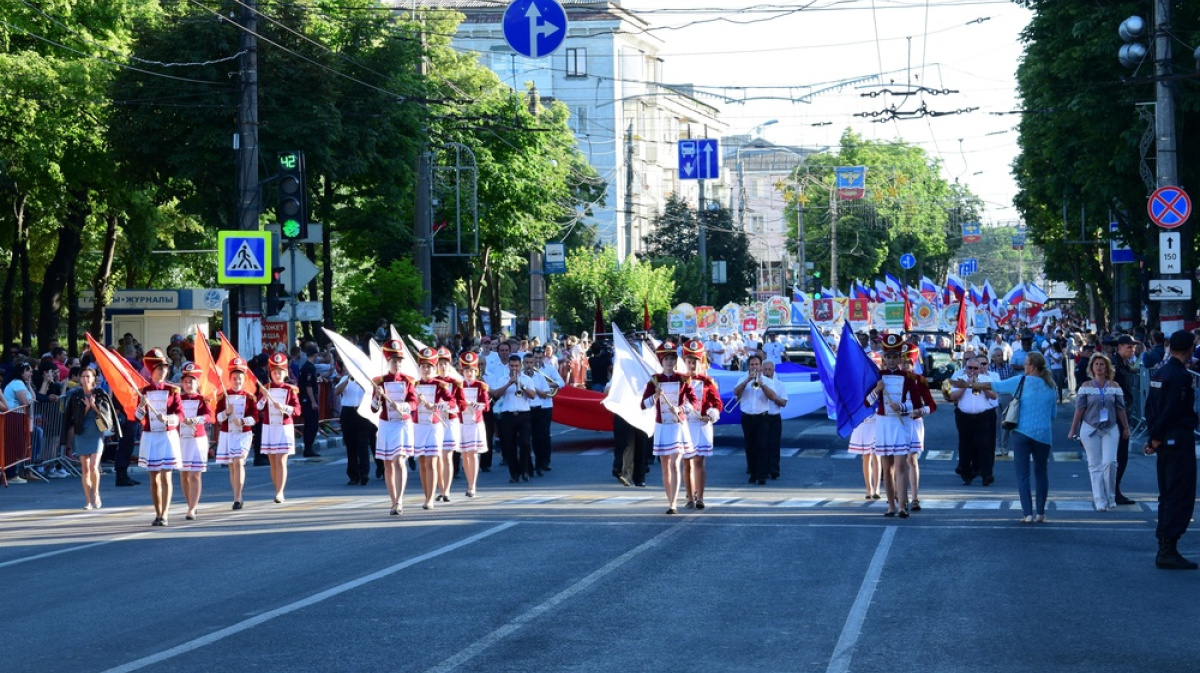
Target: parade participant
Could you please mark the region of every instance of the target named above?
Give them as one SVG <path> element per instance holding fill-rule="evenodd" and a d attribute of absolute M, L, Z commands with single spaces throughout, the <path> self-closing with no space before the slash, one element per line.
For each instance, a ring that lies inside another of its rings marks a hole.
<path fill-rule="evenodd" d="M 112 399 L 106 391 L 97 387 L 97 371 L 86 367 L 79 374 L 81 392 L 68 396 L 63 423 L 63 445 L 67 446 L 80 461 L 81 480 L 86 502 L 85 509 L 101 509 L 102 503 L 99 492 L 101 456 L 103 452 L 105 433 L 116 427 L 118 422 Z"/>
<path fill-rule="evenodd" d="M 663 473 L 662 480 L 668 503 L 667 514 L 677 514 L 676 502 L 680 485 L 681 462 L 684 457 L 692 454 L 695 449 L 688 432 L 687 415 L 700 406 L 699 401 L 686 379 L 675 372 L 677 362 L 676 343 L 668 340 L 661 343 L 656 351 L 664 373 L 655 374 L 648 383 L 643 393 L 643 408 L 655 408 L 656 421 L 653 439 L 653 454 L 659 457 Z"/>
<path fill-rule="evenodd" d="M 480 356 L 470 351 L 460 354 L 460 368 L 464 378 L 461 390 L 466 406 L 462 414 L 462 430 L 460 447 L 462 463 L 462 469 L 466 476 L 467 484 L 466 497 L 475 497 L 478 474 L 478 456 L 489 450 L 483 418 L 489 407 L 488 384 L 478 379 Z"/>
<path fill-rule="evenodd" d="M 508 378 L 497 377 L 490 385 L 490 397 L 499 408 L 498 415 L 503 456 L 510 473 L 510 483 L 517 483 L 522 480 L 528 481 L 533 469 L 530 432 L 531 428 L 529 401 L 537 395 L 534 381 L 522 372 L 522 359 L 518 354 L 511 354 L 508 360 Z"/>
<path fill-rule="evenodd" d="M 881 466 L 889 508 L 884 516 L 908 517 L 906 496 L 908 488 L 907 456 L 911 450 L 911 432 L 909 416 L 914 409 L 914 404 L 921 404 L 920 395 L 913 377 L 900 369 L 903 341 L 898 334 L 890 333 L 883 338 L 883 357 L 884 367 L 880 381 L 866 397 L 865 404 L 875 409 L 876 419 L 875 451 L 881 456 Z"/>
<path fill-rule="evenodd" d="M 531 431 L 535 473 L 541 476 L 543 472 L 551 471 L 552 448 L 551 437 L 554 397 L 565 384 L 553 363 L 547 361 L 543 351 L 535 351 L 533 355 L 533 371 L 532 376 L 538 389 L 538 398 L 531 402 Z"/>
<path fill-rule="evenodd" d="M 245 478 L 245 461 L 249 454 L 253 439 L 252 427 L 257 423 L 256 407 L 257 401 L 254 395 L 245 389 L 246 380 L 250 375 L 246 361 L 239 357 L 233 359 L 229 365 L 231 387 L 217 401 L 216 418 L 220 426 L 216 462 L 228 466 L 233 496 L 232 510 L 241 510 L 244 505 L 242 494 Z"/>
<path fill-rule="evenodd" d="M 921 356 L 918 345 L 910 341 L 904 345 L 904 356 L 902 360 L 902 368 L 914 379 L 919 395 L 920 405 L 913 409 L 911 413 L 912 444 L 907 458 L 908 462 L 909 481 L 911 485 L 912 499 L 909 505 L 910 511 L 920 511 L 919 488 L 920 475 L 919 468 L 919 458 L 924 449 L 924 417 L 936 410 L 936 404 L 924 376 L 913 372 Z M 903 499 L 907 495 L 901 494 Z"/>
<path fill-rule="evenodd" d="M 743 432 L 749 482 L 765 485 L 769 470 L 767 456 L 769 419 L 767 417 L 770 402 L 779 400 L 770 383 L 764 384 L 762 378 L 762 356 L 756 352 L 752 352 L 746 359 L 747 376 L 735 386 L 734 391 L 741 409 L 741 423 Z"/>
<path fill-rule="evenodd" d="M 683 483 L 687 498 L 685 508 L 705 509 L 704 496 L 707 478 L 706 461 L 713 453 L 713 425 L 719 418 L 723 405 L 716 382 L 705 373 L 707 366 L 707 354 L 705 345 L 696 338 L 683 343 L 683 358 L 687 371 L 686 378 L 698 403 L 688 414 L 688 429 L 696 452 L 685 457 L 683 468 Z"/>
<path fill-rule="evenodd" d="M 459 384 L 450 374 L 452 356 L 448 348 L 441 347 L 437 348 L 437 374 L 436 378 L 447 392 L 450 398 L 448 410 L 444 417 L 445 424 L 441 446 L 438 456 L 438 486 L 440 493 L 436 500 L 450 503 L 449 492 L 454 474 L 455 453 L 461 451 L 461 413 L 466 410 L 466 402 Z"/>
<path fill-rule="evenodd" d="M 438 359 L 437 351 L 425 347 L 418 354 L 418 366 L 420 377 L 416 384 L 418 404 L 414 411 L 416 419 L 414 426 L 414 453 L 419 463 L 419 472 L 425 499 L 422 509 L 433 509 L 438 483 L 439 465 L 443 439 L 446 427 L 445 421 L 454 400 L 446 387 L 434 374 Z"/>
<path fill-rule="evenodd" d="M 1194 447 L 1194 432 L 1200 420 L 1195 411 L 1195 388 L 1186 366 L 1192 354 L 1195 339 L 1190 332 L 1180 330 L 1171 335 L 1168 342 L 1169 357 L 1152 376 L 1147 404 L 1148 440 L 1142 451 L 1147 455 L 1157 455 L 1156 473 L 1159 492 L 1157 535 L 1159 547 L 1155 563 L 1159 569 L 1197 569 L 1197 564 L 1183 557 L 1177 549 L 1178 540 L 1187 530 L 1194 512 L 1196 493 L 1197 463 Z"/>
<path fill-rule="evenodd" d="M 866 500 L 880 500 L 879 490 L 881 479 L 881 463 L 879 455 L 874 450 L 876 422 L 876 414 L 870 414 L 854 428 L 849 438 L 848 452 L 861 456 L 863 478 L 866 490 Z M 878 369 L 882 369 L 882 361 L 881 354 L 870 348 L 869 337 L 866 333 L 858 332 L 859 344 Z M 845 344 L 847 348 L 855 346 L 852 344 Z"/>
<path fill-rule="evenodd" d="M 762 347 L 764 355 L 764 361 L 774 364 L 781 364 L 785 351 L 785 344 L 778 341 L 778 335 L 772 332 Z"/>
<path fill-rule="evenodd" d="M 782 431 L 782 411 L 787 404 L 788 397 L 785 385 L 776 375 L 775 363 L 769 360 L 762 362 L 762 377 L 761 381 L 763 386 L 770 386 L 772 394 L 768 401 L 765 431 L 766 435 L 766 471 L 772 479 L 778 479 L 780 474 Z"/>
<path fill-rule="evenodd" d="M 299 389 L 285 382 L 289 372 L 289 359 L 282 353 L 275 353 L 269 357 L 269 370 L 270 382 L 262 391 L 257 403 L 261 425 L 261 452 L 268 456 L 272 482 L 276 491 L 274 502 L 284 503 L 289 456 L 295 454 L 294 418 L 300 414 Z"/>
<path fill-rule="evenodd" d="M 380 423 L 376 437 L 375 458 L 384 463 L 384 477 L 391 504 L 390 515 L 400 515 L 404 509 L 402 501 L 409 473 L 403 464 L 406 459 L 414 454 L 414 439 L 415 431 L 412 421 L 412 413 L 418 406 L 416 380 L 400 372 L 405 349 L 399 340 L 388 340 L 381 346 L 388 365 L 388 374 L 373 379 L 372 409 L 379 413 Z"/>
<path fill-rule="evenodd" d="M 1000 380 L 989 371 L 984 356 L 966 360 L 965 367 L 953 376 L 950 401 L 956 404 L 955 423 L 958 434 L 959 460 L 956 471 L 965 485 L 971 485 L 976 475 L 980 476 L 984 487 L 994 482 L 994 473 L 998 394 L 992 390 L 972 390 L 968 387 L 954 387 L 953 382 L 960 381 L 968 384 L 993 382 Z"/>
<path fill-rule="evenodd" d="M 183 365 L 180 372 L 183 389 L 181 400 L 183 412 L 180 427 L 181 459 L 180 479 L 187 506 L 186 520 L 194 520 L 202 488 L 202 474 L 206 472 L 209 452 L 209 444 L 206 429 L 211 413 L 207 400 L 199 393 L 199 386 L 203 371 L 194 363 L 189 362 Z"/>
<path fill-rule="evenodd" d="M 140 403 L 135 414 L 143 429 L 139 455 L 139 465 L 146 468 L 150 476 L 150 486 L 156 517 L 153 526 L 168 526 L 168 512 L 172 496 L 172 471 L 179 468 L 181 463 L 179 428 L 179 420 L 183 410 L 178 389 L 165 382 L 171 362 L 160 348 L 154 348 L 144 355 L 143 364 L 150 372 L 150 383 L 140 390 Z"/>
<path fill-rule="evenodd" d="M 334 387 L 334 393 L 340 397 L 341 403 L 339 418 L 347 460 L 348 486 L 367 485 L 370 479 L 373 443 L 370 439 L 371 423 L 360 414 L 358 410 L 366 391 L 345 371 Z M 379 466 L 382 470 L 382 460 Z"/>
<path fill-rule="evenodd" d="M 1124 391 L 1113 379 L 1114 370 L 1111 361 L 1102 354 L 1094 354 L 1089 362 L 1090 380 L 1083 383 L 1077 391 L 1076 408 L 1067 438 L 1081 440 L 1087 457 L 1093 497 L 1094 508 L 1098 511 L 1105 511 L 1116 508 L 1116 481 L 1118 442 L 1121 437 L 1128 438 L 1129 427 L 1126 415 Z"/>
<path fill-rule="evenodd" d="M 1134 365 L 1138 360 L 1135 356 L 1136 341 L 1128 335 L 1122 335 L 1117 340 L 1115 346 L 1115 356 L 1112 361 L 1113 367 L 1113 379 L 1121 388 L 1127 407 L 1132 407 L 1136 399 L 1133 394 L 1133 382 L 1140 380 L 1140 374 Z M 1115 497 L 1115 505 L 1131 505 L 1137 503 L 1121 493 L 1121 485 L 1128 463 L 1130 438 L 1128 433 L 1122 433 L 1118 441 L 1116 458 Z"/>

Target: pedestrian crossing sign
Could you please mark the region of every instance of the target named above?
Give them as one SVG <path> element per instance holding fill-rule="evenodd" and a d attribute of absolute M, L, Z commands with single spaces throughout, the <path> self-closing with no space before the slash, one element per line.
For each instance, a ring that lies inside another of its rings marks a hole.
<path fill-rule="evenodd" d="M 241 231 L 220 231 L 218 235 L 218 253 L 219 257 L 218 282 L 225 285 L 265 285 L 270 283 L 272 266 L 271 251 L 271 232 Z"/>

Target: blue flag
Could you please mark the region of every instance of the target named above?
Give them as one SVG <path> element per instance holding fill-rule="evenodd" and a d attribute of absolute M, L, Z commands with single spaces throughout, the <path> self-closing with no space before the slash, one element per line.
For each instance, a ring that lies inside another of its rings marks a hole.
<path fill-rule="evenodd" d="M 810 318 L 808 322 L 810 330 L 810 339 L 816 360 L 819 377 L 824 392 L 827 417 L 832 420 L 837 420 L 837 406 L 834 377 L 836 360 L 834 354 L 816 326 Z"/>
<path fill-rule="evenodd" d="M 839 435 L 844 438 L 849 437 L 855 427 L 874 412 L 871 408 L 865 406 L 866 395 L 872 390 L 881 378 L 879 370 L 858 344 L 847 320 L 844 325 L 834 372 L 834 395 L 836 403 L 836 415 Z"/>

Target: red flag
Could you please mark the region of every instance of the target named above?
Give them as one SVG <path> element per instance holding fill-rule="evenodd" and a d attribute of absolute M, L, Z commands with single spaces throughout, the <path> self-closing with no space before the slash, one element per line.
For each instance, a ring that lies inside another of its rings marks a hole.
<path fill-rule="evenodd" d="M 913 330 L 913 325 L 911 301 L 907 291 L 905 291 L 903 299 L 904 301 L 904 322 L 903 327 L 906 332 Z"/>
<path fill-rule="evenodd" d="M 85 334 L 89 347 L 115 398 L 125 411 L 127 418 L 133 419 L 140 402 L 140 390 L 147 385 L 147 381 L 121 356 L 102 345 L 89 334 Z"/>
<path fill-rule="evenodd" d="M 967 326 L 967 306 L 966 297 L 960 298 L 960 303 L 955 334 L 955 343 L 962 344 L 966 342 Z"/>
<path fill-rule="evenodd" d="M 643 331 L 648 332 L 651 330 L 651 320 L 647 301 L 644 297 L 643 304 Z"/>
<path fill-rule="evenodd" d="M 216 370 L 220 379 L 222 387 L 227 389 L 233 386 L 232 381 L 229 375 L 229 365 L 232 360 L 240 356 L 236 350 L 228 340 L 223 333 L 219 331 L 218 335 L 221 345 L 221 350 L 216 365 Z"/>
<path fill-rule="evenodd" d="M 198 333 L 198 342 L 195 347 L 193 356 L 196 364 L 202 370 L 203 374 L 199 381 L 201 395 L 215 405 L 217 393 L 224 390 L 224 386 L 218 368 L 212 357 L 211 348 L 206 333 L 200 329 Z"/>

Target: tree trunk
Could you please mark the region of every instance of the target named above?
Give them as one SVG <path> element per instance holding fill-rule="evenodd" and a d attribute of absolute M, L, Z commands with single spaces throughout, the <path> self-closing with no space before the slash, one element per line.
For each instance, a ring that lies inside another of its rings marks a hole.
<path fill-rule="evenodd" d="M 22 344 L 27 347 L 32 347 L 34 329 L 33 325 L 34 317 L 33 300 L 34 296 L 30 274 L 29 263 L 29 236 L 28 225 L 23 228 L 20 254 L 20 263 L 21 291 L 22 297 L 21 302 Z"/>
<path fill-rule="evenodd" d="M 105 311 L 111 300 L 112 287 L 111 279 L 117 241 L 118 220 L 117 216 L 109 214 L 106 218 L 106 230 L 103 245 L 102 258 L 93 279 L 94 303 L 91 325 L 91 332 L 93 336 L 102 342 L 104 338 L 103 325 Z"/>
<path fill-rule="evenodd" d="M 68 319 L 67 348 L 70 358 L 78 357 L 79 351 L 78 344 L 79 326 L 79 319 L 78 296 L 76 266 L 72 265 L 69 272 L 68 281 L 68 298 L 67 303 Z"/>
<path fill-rule="evenodd" d="M 485 247 L 478 281 L 473 274 L 468 274 L 466 288 L 468 317 L 466 327 L 466 338 L 474 339 L 477 334 L 483 330 L 480 308 L 483 290 L 486 286 L 485 279 L 490 263 L 490 247 Z"/>
<path fill-rule="evenodd" d="M 494 337 L 502 332 L 502 318 L 500 304 L 500 291 L 498 278 L 494 269 L 488 269 L 486 273 L 488 294 L 489 296 L 489 318 L 491 333 Z"/>
<path fill-rule="evenodd" d="M 12 247 L 12 255 L 5 279 L 3 296 L 6 300 L 0 308 L 0 336 L 7 353 L 7 345 L 13 342 L 15 336 L 14 295 L 16 281 L 21 262 L 21 258 L 25 247 L 24 231 L 25 211 L 27 199 L 26 194 L 20 194 L 13 200 L 13 210 L 15 225 Z"/>
<path fill-rule="evenodd" d="M 58 230 L 58 244 L 54 256 L 46 268 L 39 295 L 39 317 L 37 330 L 38 350 L 42 352 L 48 352 L 50 343 L 57 335 L 61 317 L 62 297 L 72 269 L 82 248 L 82 233 L 88 213 L 87 191 L 75 195 L 75 197 L 64 221 Z"/>

